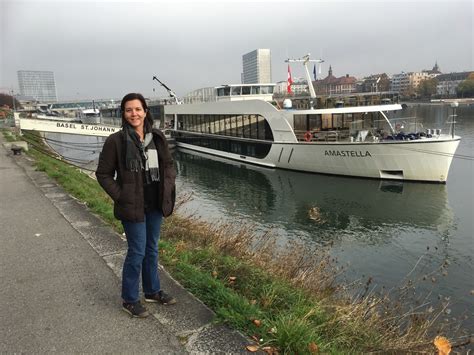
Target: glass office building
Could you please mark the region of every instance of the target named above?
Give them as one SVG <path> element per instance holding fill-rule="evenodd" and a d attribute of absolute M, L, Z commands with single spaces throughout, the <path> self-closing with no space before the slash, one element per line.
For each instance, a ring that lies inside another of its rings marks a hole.
<path fill-rule="evenodd" d="M 33 71 L 21 70 L 17 72 L 20 91 L 21 95 L 26 96 L 32 97 L 40 102 L 45 102 L 49 103 L 57 101 L 57 95 L 55 81 L 54 77 L 54 73 L 50 71 Z"/>

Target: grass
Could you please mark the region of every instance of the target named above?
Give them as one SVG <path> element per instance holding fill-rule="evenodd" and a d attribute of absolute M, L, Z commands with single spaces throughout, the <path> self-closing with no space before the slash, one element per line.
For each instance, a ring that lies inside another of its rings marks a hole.
<path fill-rule="evenodd" d="M 17 135 L 13 132 L 9 130 L 3 129 L 2 130 L 3 135 L 7 142 L 13 142 L 17 140 L 19 140 L 18 139 Z"/>
<path fill-rule="evenodd" d="M 178 212 L 165 220 L 160 241 L 160 263 L 182 284 L 215 312 L 218 320 L 244 332 L 262 349 L 268 353 L 305 354 L 320 352 L 336 353 L 387 352 L 427 352 L 434 351 L 431 339 L 433 332 L 443 332 L 447 324 L 438 321 L 442 310 L 438 312 L 427 311 L 430 304 L 422 302 L 420 306 L 414 306 L 414 301 L 410 297 L 412 288 L 405 285 L 395 294 L 376 294 L 371 288 L 370 281 L 363 284 L 359 293 L 335 281 L 343 271 L 325 250 L 309 250 L 301 245 L 295 244 L 282 251 L 277 251 L 275 238 L 270 234 L 255 236 L 251 225 L 237 224 L 210 225 L 196 218 L 179 216 L 179 205 L 186 202 L 182 198 L 177 205 Z M 101 217 L 119 232 L 123 232 L 120 223 L 114 219 L 112 201 L 94 180 L 74 167 L 31 149 L 29 154 L 35 158 L 37 169 L 45 172 L 62 186 L 73 196 L 86 203 L 89 209 Z"/>
<path fill-rule="evenodd" d="M 161 242 L 161 263 L 188 289 L 214 310 L 219 320 L 253 337 L 262 346 L 271 346 L 287 353 L 300 353 L 312 342 L 317 342 L 324 351 L 333 351 L 337 349 L 328 341 L 324 341 L 324 323 L 327 318 L 315 301 L 302 290 L 294 289 L 289 283 L 270 276 L 262 270 L 234 257 L 222 254 L 213 247 L 204 245 L 198 246 L 194 243 L 187 244 L 183 240 L 171 242 L 167 240 Z"/>

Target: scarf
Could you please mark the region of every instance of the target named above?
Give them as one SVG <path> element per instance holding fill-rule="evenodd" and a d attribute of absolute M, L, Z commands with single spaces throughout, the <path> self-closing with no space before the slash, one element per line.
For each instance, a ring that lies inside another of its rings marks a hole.
<path fill-rule="evenodd" d="M 159 173 L 159 169 L 158 154 L 153 139 L 153 135 L 151 132 L 145 133 L 144 142 L 141 142 L 138 135 L 130 125 L 127 124 L 123 126 L 125 145 L 125 161 L 127 170 L 134 172 L 145 170 L 145 183 L 149 184 L 160 180 Z"/>

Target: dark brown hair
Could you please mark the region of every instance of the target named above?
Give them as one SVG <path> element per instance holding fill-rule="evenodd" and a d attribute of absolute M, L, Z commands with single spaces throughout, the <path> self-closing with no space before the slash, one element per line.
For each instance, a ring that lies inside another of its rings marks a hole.
<path fill-rule="evenodd" d="M 126 95 L 122 99 L 121 103 L 122 127 L 126 124 L 127 124 L 127 122 L 125 118 L 125 106 L 126 102 L 134 100 L 139 100 L 141 103 L 143 108 L 146 112 L 146 115 L 144 124 L 145 132 L 151 132 L 151 130 L 153 126 L 153 118 L 151 113 L 147 105 L 145 98 L 139 93 L 130 93 Z"/>

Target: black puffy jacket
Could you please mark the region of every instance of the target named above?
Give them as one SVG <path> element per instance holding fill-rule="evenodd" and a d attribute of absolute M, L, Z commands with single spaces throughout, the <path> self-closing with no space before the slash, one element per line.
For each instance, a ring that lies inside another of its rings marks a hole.
<path fill-rule="evenodd" d="M 144 222 L 144 197 L 142 172 L 133 172 L 126 170 L 123 131 L 119 131 L 109 136 L 106 140 L 100 155 L 96 175 L 98 182 L 107 193 L 114 200 L 114 214 L 117 219 L 133 222 Z M 173 211 L 175 202 L 175 183 L 176 173 L 166 139 L 162 132 L 154 129 L 152 132 L 154 141 L 158 154 L 160 175 L 158 205 L 163 213 L 164 217 L 171 215 Z"/>

